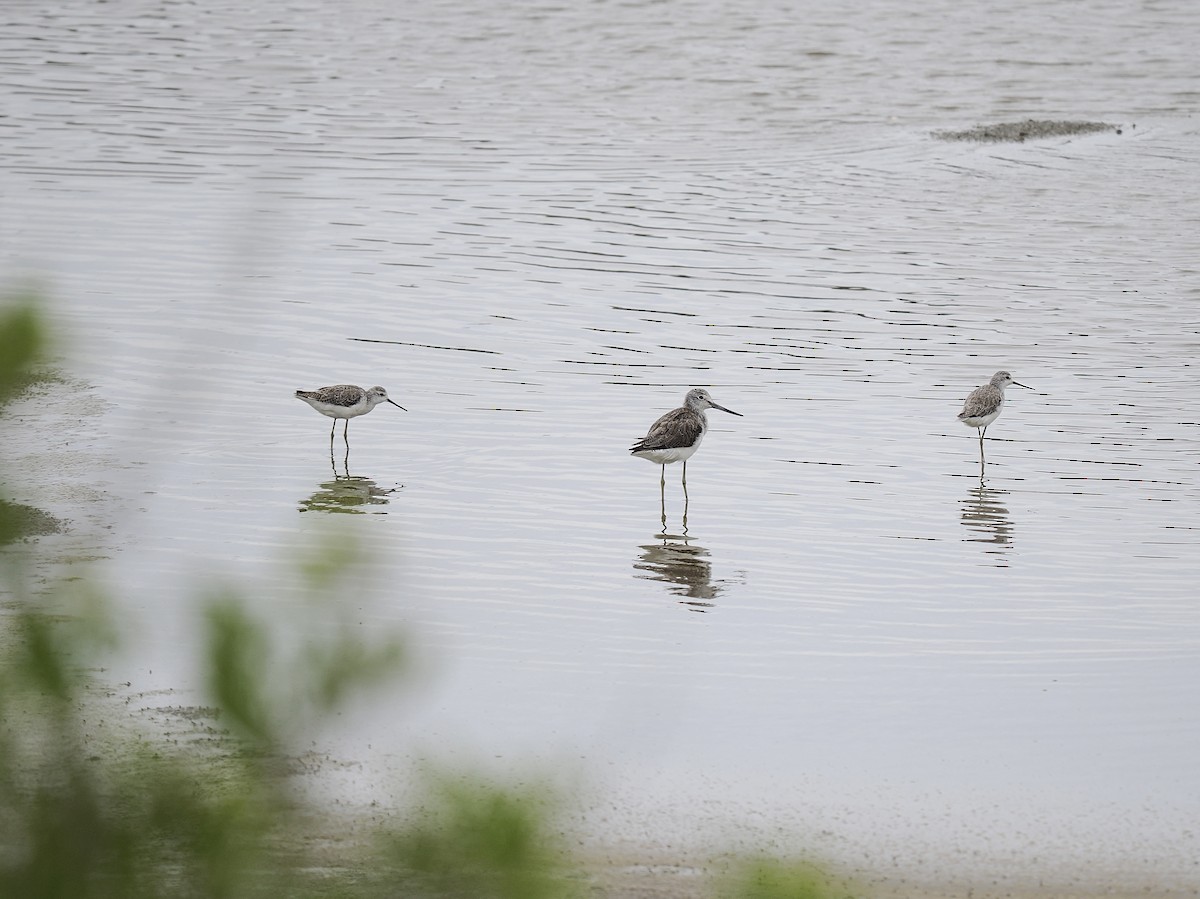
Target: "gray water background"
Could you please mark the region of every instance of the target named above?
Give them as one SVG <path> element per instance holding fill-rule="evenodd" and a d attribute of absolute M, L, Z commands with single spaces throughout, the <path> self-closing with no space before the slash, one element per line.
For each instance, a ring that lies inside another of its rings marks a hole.
<path fill-rule="evenodd" d="M 1199 414 L 1194 381 L 1200 334 L 1197 7 L 1192 2 L 813 2 L 315 3 L 5 3 L 0 38 L 0 266 L 7 288 L 31 278 L 50 293 L 78 381 L 14 410 L 4 460 L 27 501 L 72 521 L 71 552 L 93 556 L 142 626 L 126 677 L 136 690 L 194 691 L 195 588 L 219 569 L 270 585 L 290 550 L 326 538 L 333 510 L 379 564 L 363 627 L 403 627 L 426 659 L 428 679 L 364 712 L 330 741 L 354 766 L 331 789 L 370 800 L 415 757 L 571 772 L 587 785 L 578 824 L 597 841 L 672 852 L 699 842 L 812 849 L 862 867 L 894 866 L 936 877 L 1055 877 L 1195 887 L 1200 846 Z M 744 418 L 710 413 L 711 431 L 690 468 L 686 534 L 678 468 L 668 468 L 664 537 L 656 468 L 625 453 L 653 419 L 700 384 Z M 336 382 L 385 385 L 409 413 L 385 406 L 352 423 L 350 458 L 328 456 L 328 423 L 290 393 Z M 1100 133 L 997 145 L 938 140 L 933 132 L 1029 118 L 1110 122 Z M 990 434 L 982 483 L 974 434 L 954 420 L 965 393 L 1005 367 L 1021 382 Z M 292 597 L 264 591 L 263 611 L 286 621 Z"/>

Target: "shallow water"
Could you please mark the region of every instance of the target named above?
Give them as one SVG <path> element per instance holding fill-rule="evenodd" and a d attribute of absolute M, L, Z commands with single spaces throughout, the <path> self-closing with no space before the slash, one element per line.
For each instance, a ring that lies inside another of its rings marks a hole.
<path fill-rule="evenodd" d="M 0 161 L 0 259 L 8 282 L 33 275 L 51 291 L 79 376 L 96 389 L 25 406 L 5 463 L 32 474 L 21 500 L 72 521 L 146 625 L 129 677 L 139 687 L 190 688 L 191 587 L 216 565 L 268 583 L 289 547 L 323 538 L 333 511 L 378 560 L 379 597 L 363 606 L 365 624 L 404 626 L 429 660 L 428 693 L 396 695 L 383 713 L 340 736 L 340 751 L 391 774 L 415 753 L 577 766 L 602 796 L 580 818 L 602 838 L 671 847 L 710 837 L 806 846 L 865 864 L 882 856 L 955 874 L 1085 870 L 1100 880 L 1195 885 L 1200 619 L 1193 588 L 1200 545 L 1200 437 L 1191 370 L 1200 341 L 1193 8 L 1189 2 L 988 5 L 878 1 L 849 18 L 820 4 L 430 4 L 400 16 L 386 4 L 152 5 L 14 4 L 0 38 L 5 104 Z M 664 537 L 657 470 L 624 450 L 694 385 L 745 417 L 709 413 L 710 433 L 689 467 L 686 533 L 678 466 L 668 468 Z M 350 453 L 291 391 L 339 382 L 384 385 L 410 412 L 383 407 L 351 423 Z M 1113 131 L 1013 144 L 940 142 L 931 133 L 1028 118 L 1106 121 Z M 989 429 L 983 481 L 974 433 L 954 420 L 963 396 L 1003 367 L 1033 390 L 1010 389 L 1004 415 Z M 288 594 L 263 601 L 286 617 Z"/>

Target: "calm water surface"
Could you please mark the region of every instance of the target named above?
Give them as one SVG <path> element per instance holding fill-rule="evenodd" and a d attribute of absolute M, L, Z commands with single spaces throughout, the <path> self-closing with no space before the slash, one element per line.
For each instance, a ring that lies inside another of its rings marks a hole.
<path fill-rule="evenodd" d="M 403 690 L 332 743 L 386 778 L 422 753 L 516 767 L 548 759 L 596 786 L 580 821 L 601 840 L 667 848 L 727 837 L 954 876 L 1034 877 L 1067 871 L 1109 883 L 1197 886 L 1200 680 L 1200 419 L 1194 386 L 1200 324 L 1195 46 L 1200 14 L 1192 3 L 867 3 L 851 16 L 820 3 L 449 4 L 299 3 L 265 7 L 81 1 L 9 4 L 0 36 L 0 263 L 9 285 L 33 276 L 50 291 L 81 383 L 21 409 L 5 465 L 27 473 L 19 498 L 68 519 L 144 624 L 128 677 L 137 689 L 191 689 L 195 588 L 215 566 L 269 585 L 289 552 L 323 538 L 335 518 L 377 558 L 374 598 L 361 600 L 363 627 L 402 626 L 428 659 L 425 691 Z M 668 469 L 664 532 L 656 468 L 625 453 L 654 418 L 701 384 L 744 418 L 710 412 L 710 435 L 690 466 L 686 523 L 677 465 Z M 385 406 L 352 423 L 350 458 L 328 456 L 328 423 L 290 393 L 335 382 L 385 385 L 409 413 Z M 946 143 L 931 132 L 1029 118 L 1109 121 L 1110 132 L 1013 144 Z M 1003 367 L 1022 382 L 989 434 L 983 479 L 974 434 L 954 420 L 964 395 Z M 286 619 L 292 594 L 266 591 L 263 611 Z M 372 774 L 337 787 L 371 796 Z"/>

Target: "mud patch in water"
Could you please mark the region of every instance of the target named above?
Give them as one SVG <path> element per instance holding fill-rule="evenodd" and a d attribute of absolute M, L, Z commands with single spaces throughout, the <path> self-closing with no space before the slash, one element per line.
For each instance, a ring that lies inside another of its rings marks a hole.
<path fill-rule="evenodd" d="M 36 536 L 63 533 L 67 527 L 65 522 L 35 507 L 19 503 L 13 503 L 0 499 L 0 547 L 5 545 Z"/>
<path fill-rule="evenodd" d="M 989 142 L 1020 142 L 1030 139 L 1049 138 L 1108 131 L 1123 132 L 1120 127 L 1101 122 L 1080 122 L 1049 120 L 1029 120 L 1019 122 L 984 125 L 961 131 L 935 131 L 934 136 L 943 140 Z"/>

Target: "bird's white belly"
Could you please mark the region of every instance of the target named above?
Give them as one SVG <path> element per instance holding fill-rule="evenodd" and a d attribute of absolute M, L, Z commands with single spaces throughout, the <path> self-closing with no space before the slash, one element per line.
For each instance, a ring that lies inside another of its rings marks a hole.
<path fill-rule="evenodd" d="M 685 447 L 679 447 L 641 451 L 634 454 L 639 457 L 647 459 L 657 464 L 668 464 L 685 461 L 695 453 L 699 446 L 700 440 L 697 440 L 695 444 Z"/>
<path fill-rule="evenodd" d="M 305 397 L 299 397 L 317 411 L 325 416 L 337 419 L 346 419 L 358 416 L 370 411 L 371 407 L 362 403 L 350 407 L 315 401 Z"/>
<path fill-rule="evenodd" d="M 970 416 L 959 418 L 966 426 L 977 428 L 982 428 L 987 426 L 995 420 L 1000 415 L 1001 407 L 999 406 L 986 414 Z"/>

